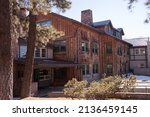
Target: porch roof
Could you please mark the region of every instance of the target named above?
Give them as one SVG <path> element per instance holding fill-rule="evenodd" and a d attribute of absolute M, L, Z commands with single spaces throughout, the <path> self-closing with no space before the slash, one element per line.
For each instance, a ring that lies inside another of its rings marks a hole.
<path fill-rule="evenodd" d="M 55 60 L 51 59 L 34 59 L 34 67 L 44 67 L 48 68 L 49 67 L 53 68 L 60 67 L 71 67 L 78 66 L 80 65 L 74 62 L 70 61 Z M 24 64 L 25 63 L 25 59 L 19 59 L 18 58 L 17 63 Z"/>

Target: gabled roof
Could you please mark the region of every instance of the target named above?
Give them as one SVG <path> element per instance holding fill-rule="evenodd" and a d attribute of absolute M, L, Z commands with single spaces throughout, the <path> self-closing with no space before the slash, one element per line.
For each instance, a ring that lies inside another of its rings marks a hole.
<path fill-rule="evenodd" d="M 134 46 L 132 47 L 143 46 L 147 46 L 147 44 L 148 38 L 136 38 L 132 39 L 125 39 L 125 41 L 132 44 Z"/>
<path fill-rule="evenodd" d="M 93 25 L 95 27 L 103 26 L 107 25 L 111 25 L 112 26 L 111 20 L 106 20 L 104 21 L 94 22 Z"/>

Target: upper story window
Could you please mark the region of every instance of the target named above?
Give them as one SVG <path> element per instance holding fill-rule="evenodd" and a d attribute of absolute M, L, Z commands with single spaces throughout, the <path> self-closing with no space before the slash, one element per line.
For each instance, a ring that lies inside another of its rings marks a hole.
<path fill-rule="evenodd" d="M 36 48 L 35 51 L 35 58 L 46 58 L 47 56 L 46 52 L 46 48 Z"/>
<path fill-rule="evenodd" d="M 95 42 L 94 41 L 92 48 L 92 52 L 96 54 L 98 54 L 98 44 Z"/>
<path fill-rule="evenodd" d="M 50 27 L 52 24 L 51 20 L 46 20 L 38 22 L 37 21 L 37 25 L 40 26 L 46 26 Z"/>
<path fill-rule="evenodd" d="M 139 49 L 135 49 L 135 55 L 139 55 L 140 53 Z"/>
<path fill-rule="evenodd" d="M 84 75 L 88 75 L 89 73 L 89 65 L 88 64 L 84 64 L 82 67 L 82 74 Z"/>
<path fill-rule="evenodd" d="M 89 46 L 87 45 L 89 45 L 88 42 L 89 41 L 82 41 L 82 52 L 88 52 L 89 50 Z"/>
<path fill-rule="evenodd" d="M 106 46 L 106 53 L 108 54 L 112 54 L 112 44 L 111 43 L 107 43 Z"/>
<path fill-rule="evenodd" d="M 93 64 L 93 74 L 98 73 L 98 64 Z"/>
<path fill-rule="evenodd" d="M 64 40 L 59 40 L 58 42 L 58 40 L 54 42 L 54 52 L 66 52 L 66 41 Z"/>
<path fill-rule="evenodd" d="M 27 46 L 20 46 L 20 48 L 19 53 L 20 51 L 19 57 L 22 58 L 26 58 Z"/>
<path fill-rule="evenodd" d="M 145 54 L 146 53 L 145 48 L 141 48 L 140 50 L 140 54 Z"/>
<path fill-rule="evenodd" d="M 122 54 L 122 49 L 120 45 L 117 49 L 117 54 L 121 56 Z"/>

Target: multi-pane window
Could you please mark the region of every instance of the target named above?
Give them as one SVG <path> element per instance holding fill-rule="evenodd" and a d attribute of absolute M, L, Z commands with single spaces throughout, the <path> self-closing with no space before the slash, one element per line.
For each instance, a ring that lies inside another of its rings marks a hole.
<path fill-rule="evenodd" d="M 140 54 L 139 49 L 135 49 L 135 53 L 136 55 Z"/>
<path fill-rule="evenodd" d="M 35 51 L 35 58 L 45 58 L 46 56 L 46 49 L 44 48 L 36 48 Z"/>
<path fill-rule="evenodd" d="M 89 65 L 88 64 L 84 64 L 82 67 L 82 74 L 84 75 L 88 75 L 89 73 Z"/>
<path fill-rule="evenodd" d="M 50 20 L 43 20 L 45 21 L 41 21 L 37 23 L 37 26 L 46 26 L 50 27 L 52 23 Z"/>
<path fill-rule="evenodd" d="M 111 43 L 107 43 L 106 46 L 106 53 L 108 54 L 112 54 L 112 44 Z"/>
<path fill-rule="evenodd" d="M 122 54 L 122 49 L 120 45 L 117 49 L 117 54 L 121 56 Z"/>
<path fill-rule="evenodd" d="M 55 41 L 54 44 L 54 52 L 65 52 L 66 50 L 66 41 L 65 40 L 61 40 L 59 41 Z"/>
<path fill-rule="evenodd" d="M 35 51 L 35 57 L 40 57 L 40 48 L 36 48 Z"/>
<path fill-rule="evenodd" d="M 27 57 L 26 56 L 27 48 L 27 46 L 20 46 L 20 56 L 18 57 L 23 58 Z"/>
<path fill-rule="evenodd" d="M 113 68 L 112 64 L 107 64 L 107 71 L 108 75 L 109 73 L 113 73 Z"/>
<path fill-rule="evenodd" d="M 82 41 L 82 52 L 88 52 L 89 50 L 88 41 Z"/>
<path fill-rule="evenodd" d="M 98 64 L 93 64 L 93 74 L 98 73 Z"/>
<path fill-rule="evenodd" d="M 98 54 L 98 45 L 95 41 L 93 44 L 92 51 L 93 53 Z"/>

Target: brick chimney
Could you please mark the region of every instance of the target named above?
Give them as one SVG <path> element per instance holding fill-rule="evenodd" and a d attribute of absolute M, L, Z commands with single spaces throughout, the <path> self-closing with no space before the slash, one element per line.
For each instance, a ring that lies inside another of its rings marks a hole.
<path fill-rule="evenodd" d="M 88 10 L 81 11 L 81 22 L 83 23 L 91 26 L 93 23 L 93 21 L 92 10 L 88 9 Z"/>

